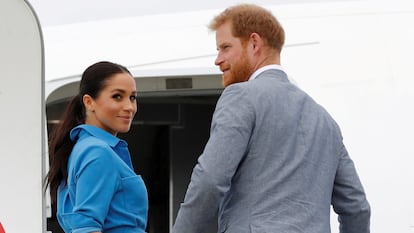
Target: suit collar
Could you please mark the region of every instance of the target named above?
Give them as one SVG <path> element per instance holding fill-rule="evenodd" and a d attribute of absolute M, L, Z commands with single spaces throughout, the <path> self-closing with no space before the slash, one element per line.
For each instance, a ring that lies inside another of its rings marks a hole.
<path fill-rule="evenodd" d="M 255 71 L 250 77 L 248 81 L 253 80 L 256 78 L 262 73 L 268 70 L 274 70 L 272 69 L 279 70 L 283 71 L 283 67 L 280 65 L 276 64 L 272 64 L 270 65 L 264 66 Z"/>
<path fill-rule="evenodd" d="M 256 79 L 263 77 L 268 77 L 277 78 L 284 81 L 291 82 L 288 77 L 286 73 L 282 70 L 278 69 L 269 69 L 267 70 L 266 70 L 257 75 Z"/>

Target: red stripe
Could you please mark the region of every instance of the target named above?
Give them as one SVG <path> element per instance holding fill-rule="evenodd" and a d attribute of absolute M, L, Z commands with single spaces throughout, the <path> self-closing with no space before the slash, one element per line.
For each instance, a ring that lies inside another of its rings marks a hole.
<path fill-rule="evenodd" d="M 5 231 L 0 221 L 0 233 L 5 233 Z"/>

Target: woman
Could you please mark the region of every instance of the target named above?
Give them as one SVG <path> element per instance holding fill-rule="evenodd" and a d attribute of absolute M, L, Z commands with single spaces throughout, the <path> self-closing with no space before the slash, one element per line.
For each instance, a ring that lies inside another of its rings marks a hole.
<path fill-rule="evenodd" d="M 99 62 L 92 65 L 85 70 L 82 76 L 78 95 L 74 97 L 68 105 L 62 119 L 51 137 L 49 152 L 50 156 L 50 168 L 47 177 L 47 182 L 50 186 L 51 201 L 57 203 L 57 216 L 59 223 L 65 232 L 102 233 L 138 233 L 145 232 L 147 220 L 148 204 L 147 190 L 141 177 L 134 172 L 126 142 L 116 137 L 118 132 L 124 133 L 129 131 L 133 118 L 137 110 L 136 96 L 137 92 L 135 82 L 129 71 L 123 66 L 109 62 Z"/>

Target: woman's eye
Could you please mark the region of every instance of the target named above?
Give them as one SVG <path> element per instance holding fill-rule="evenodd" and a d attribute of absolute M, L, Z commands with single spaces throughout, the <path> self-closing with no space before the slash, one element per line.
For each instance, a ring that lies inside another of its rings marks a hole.
<path fill-rule="evenodd" d="M 117 94 L 116 94 L 111 97 L 114 99 L 119 100 L 123 97 L 121 95 Z"/>
<path fill-rule="evenodd" d="M 137 98 L 137 96 L 133 95 L 134 96 L 130 96 L 130 100 L 133 101 L 135 101 Z"/>

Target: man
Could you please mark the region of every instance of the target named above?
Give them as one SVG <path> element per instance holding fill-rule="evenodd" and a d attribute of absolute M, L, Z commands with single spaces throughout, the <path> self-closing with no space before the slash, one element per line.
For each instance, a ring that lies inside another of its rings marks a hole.
<path fill-rule="evenodd" d="M 339 219 L 341 233 L 369 233 L 370 215 L 370 207 L 355 168 L 343 144 L 339 127 L 326 111 L 305 93 L 290 82 L 280 65 L 280 54 L 284 41 L 284 30 L 276 19 L 269 11 L 254 5 L 238 5 L 227 9 L 215 18 L 209 28 L 216 32 L 218 55 L 215 63 L 223 73 L 223 84 L 225 88 L 218 102 L 212 119 L 211 134 L 208 142 L 194 169 L 186 195 L 177 216 L 173 233 L 203 233 L 214 221 L 214 217 L 218 213 L 218 232 L 235 233 L 330 233 L 330 210 L 331 204 Z"/>

